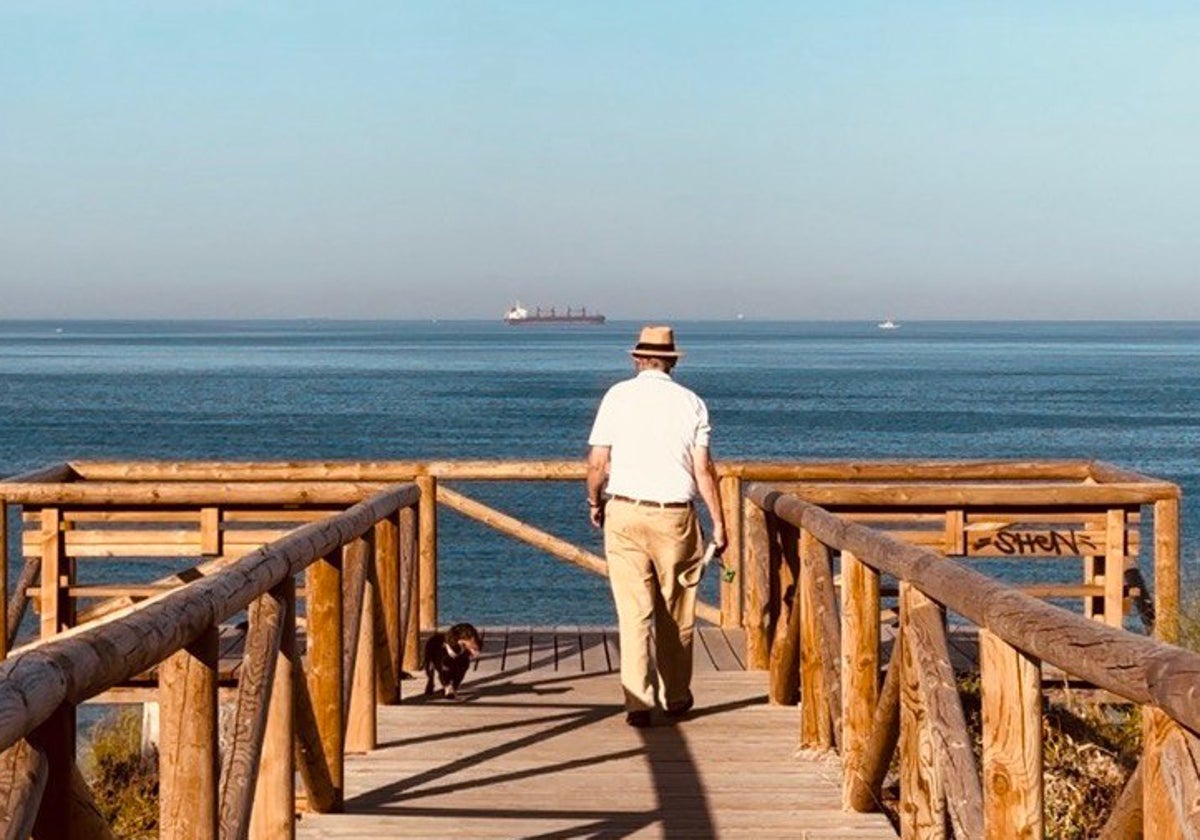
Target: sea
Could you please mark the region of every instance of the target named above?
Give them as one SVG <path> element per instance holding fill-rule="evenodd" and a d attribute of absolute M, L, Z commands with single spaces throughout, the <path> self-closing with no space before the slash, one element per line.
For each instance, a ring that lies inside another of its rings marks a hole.
<path fill-rule="evenodd" d="M 641 324 L 617 321 L 600 326 L 512 326 L 490 321 L 290 321 L 0 321 L 0 475 L 8 476 L 67 459 L 374 460 L 379 459 L 584 458 L 592 416 L 605 389 L 633 372 L 628 354 Z M 675 377 L 704 397 L 710 409 L 716 459 L 1098 459 L 1180 484 L 1185 495 L 1182 517 L 1185 584 L 1200 571 L 1200 322 L 903 322 L 897 330 L 880 330 L 874 322 L 771 322 L 748 320 L 673 323 L 684 354 Z M 616 621 L 606 582 L 447 511 L 440 518 L 440 620 L 495 625 L 610 624 Z M 601 535 L 589 527 L 581 482 L 456 484 L 455 488 L 600 554 Z M 87 573 L 94 580 L 150 579 L 166 572 L 162 562 L 110 561 Z M 994 572 L 1019 578 L 1038 572 L 1010 564 Z"/>

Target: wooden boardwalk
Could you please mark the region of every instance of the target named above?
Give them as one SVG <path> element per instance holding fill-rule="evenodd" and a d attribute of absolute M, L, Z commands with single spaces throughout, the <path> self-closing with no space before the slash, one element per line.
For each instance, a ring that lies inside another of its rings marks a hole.
<path fill-rule="evenodd" d="M 883 815 L 844 814 L 840 806 L 840 766 L 836 757 L 796 756 L 798 711 L 766 704 L 766 674 L 741 669 L 742 635 L 705 628 L 696 644 L 695 713 L 677 724 L 656 718 L 653 728 L 638 730 L 625 725 L 618 677 L 619 655 L 613 631 L 600 628 L 507 628 L 486 630 L 484 654 L 464 686 L 465 702 L 419 697 L 424 682 L 408 681 L 404 705 L 379 709 L 379 750 L 346 759 L 346 814 L 305 814 L 296 829 L 299 838 L 504 837 L 544 838 L 703 837 L 808 838 L 893 838 L 895 833 Z"/>

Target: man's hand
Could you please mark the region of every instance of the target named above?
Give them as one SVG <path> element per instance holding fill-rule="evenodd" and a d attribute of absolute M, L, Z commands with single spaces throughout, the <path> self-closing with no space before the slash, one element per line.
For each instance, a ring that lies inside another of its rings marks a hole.
<path fill-rule="evenodd" d="M 604 508 L 606 500 L 603 494 L 607 480 L 610 457 L 610 446 L 592 446 L 589 451 L 587 463 L 586 497 L 589 505 L 589 517 L 592 525 L 597 528 L 603 527 L 604 519 Z"/>
<path fill-rule="evenodd" d="M 714 523 L 713 530 L 712 541 L 716 548 L 719 555 L 727 548 L 728 542 L 724 522 Z"/>

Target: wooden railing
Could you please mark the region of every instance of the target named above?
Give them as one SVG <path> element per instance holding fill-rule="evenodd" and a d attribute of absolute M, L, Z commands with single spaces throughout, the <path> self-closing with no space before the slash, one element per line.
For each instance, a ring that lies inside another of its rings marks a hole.
<path fill-rule="evenodd" d="M 420 489 L 411 482 L 381 490 L 344 511 L 305 525 L 190 582 L 57 633 L 12 652 L 0 668 L 0 749 L 6 749 L 0 781 L 0 829 L 6 837 L 108 837 L 108 827 L 62 801 L 68 789 L 88 798 L 75 765 L 75 707 L 152 669 L 157 669 L 162 728 L 159 763 L 160 836 L 166 838 L 288 837 L 295 816 L 295 774 L 300 772 L 309 809 L 327 811 L 341 807 L 344 754 L 375 748 L 376 704 L 398 701 L 402 642 L 417 632 L 402 603 L 413 589 Z M 222 623 L 248 609 L 248 631 L 237 684 L 232 732 L 221 760 L 218 753 L 219 629 Z M 55 585 L 40 592 L 43 628 L 65 617 L 54 609 L 69 593 L 69 584 L 58 583 L 67 535 L 60 507 L 45 507 L 38 514 L 43 518 L 43 582 L 50 566 Z M 214 505 L 221 493 L 192 485 L 176 497 L 164 491 L 148 503 Z M 301 663 L 296 644 L 296 576 L 304 573 L 306 602 L 306 666 Z M 115 487 L 109 501 L 119 504 L 132 486 Z M 72 499 L 61 491 L 46 502 L 70 507 Z M 325 503 L 338 494 L 325 485 L 318 494 Z M 74 510 L 76 522 L 86 521 L 85 510 Z M 284 501 L 274 495 L 261 501 L 276 505 Z M 159 545 L 160 532 L 144 545 Z"/>
<path fill-rule="evenodd" d="M 761 610 L 779 613 L 777 581 L 765 596 L 749 584 L 752 570 L 744 569 L 742 487 L 748 481 L 767 481 L 833 511 L 949 556 L 1015 559 L 1030 563 L 1065 559 L 1082 565 L 1075 582 L 1038 584 L 1027 589 L 1043 598 L 1080 599 L 1086 614 L 1120 627 L 1131 595 L 1141 595 L 1144 617 L 1157 617 L 1156 634 L 1167 639 L 1177 635 L 1180 502 L 1176 485 L 1092 461 L 772 462 L 728 461 L 718 464 L 731 541 L 725 558 L 743 573 L 720 583 L 718 604 L 697 606 L 697 617 L 728 628 L 749 628 L 751 664 L 764 668 Z M 462 487 L 477 481 L 537 481 L 582 482 L 587 470 L 581 461 L 218 462 L 123 462 L 75 461 L 0 483 L 0 505 L 24 505 L 26 518 L 42 508 L 187 508 L 209 518 L 192 527 L 192 537 L 176 533 L 177 545 L 157 547 L 183 556 L 189 551 L 216 562 L 212 540 L 220 538 L 236 549 L 239 527 L 251 528 L 254 513 L 298 507 L 320 515 L 398 481 L 415 481 L 422 489 L 419 599 L 421 628 L 430 629 L 438 623 L 438 507 L 448 508 L 575 565 L 602 575 L 604 560 L 592 552 L 467 496 Z M 1137 574 L 1127 581 L 1123 571 L 1138 572 L 1144 510 L 1152 510 L 1154 590 L 1151 603 Z M 27 561 L 23 583 L 12 598 L 8 627 L 34 584 Z M 93 533 L 91 551 L 115 553 L 115 545 L 100 545 L 108 536 Z M 223 512 L 230 505 L 240 510 L 241 527 Z M 80 536 L 68 534 L 68 555 Z M 240 548 L 248 550 L 254 534 L 246 534 Z M 26 559 L 40 555 L 26 541 Z"/>
<path fill-rule="evenodd" d="M 718 604 L 699 604 L 698 617 L 726 628 L 746 627 L 750 666 L 762 669 L 781 608 L 780 595 L 787 583 L 773 567 L 764 578 L 746 560 L 741 487 L 751 481 L 769 482 L 849 518 L 952 557 L 1078 564 L 1074 582 L 1027 585 L 1026 590 L 1041 597 L 1080 600 L 1085 614 L 1120 627 L 1132 598 L 1160 638 L 1176 638 L 1179 591 L 1179 491 L 1175 485 L 1097 462 L 1077 461 L 772 462 L 728 461 L 718 465 L 731 542 L 725 558 L 739 573 L 719 585 Z M 583 482 L 586 466 L 580 461 L 211 462 L 123 462 L 75 461 L 0 482 L 0 513 L 13 504 L 24 508 L 26 565 L 9 605 L 6 623 L 12 640 L 27 594 L 39 598 L 44 611 L 75 596 L 136 598 L 178 582 L 177 575 L 122 590 L 69 583 L 68 593 L 58 591 L 57 577 L 38 571 L 51 522 L 41 520 L 46 510 L 86 509 L 94 521 L 62 515 L 60 527 L 66 529 L 61 566 L 70 575 L 76 557 L 147 555 L 203 558 L 199 573 L 236 557 L 308 517 L 319 517 L 398 481 L 415 481 L 422 490 L 417 598 L 422 630 L 438 624 L 438 507 L 448 508 L 589 571 L 604 574 L 604 560 L 591 551 L 468 496 L 463 487 L 474 482 Z M 136 515 L 151 509 L 189 512 L 187 520 L 159 528 Z M 1138 564 L 1146 553 L 1154 570 L 1153 601 L 1148 597 Z M 1145 510 L 1152 511 L 1153 537 L 1149 552 L 1141 545 Z M 404 665 L 416 668 L 416 643 L 406 646 Z M 100 511 L 126 520 L 95 521 Z"/>
<path fill-rule="evenodd" d="M 438 623 L 438 508 L 448 508 L 592 572 L 603 573 L 603 558 L 467 495 L 464 486 L 477 481 L 583 481 L 581 461 L 316 463 L 118 463 L 87 461 L 62 464 L 0 483 L 0 529 L 7 527 L 9 508 L 20 507 L 25 566 L 7 607 L 1 643 L 11 643 L 30 597 L 38 608 L 41 640 L 15 651 L 0 671 L 0 746 L 9 746 L 9 774 L 0 776 L 0 800 L 14 832 L 35 819 L 57 832 L 67 812 L 37 807 L 40 791 L 82 787 L 72 761 L 74 705 L 121 685 L 158 686 L 163 702 L 163 836 L 243 836 L 252 784 L 241 783 L 259 764 L 253 834 L 266 837 L 290 815 L 289 741 L 272 722 L 290 715 L 308 807 L 323 811 L 339 807 L 342 754 L 373 746 L 372 679 L 378 702 L 396 702 L 400 672 L 417 668 L 420 631 Z M 1195 725 L 1162 691 L 1184 679 L 1178 658 L 1164 670 L 1146 671 L 1165 648 L 1119 631 L 1132 590 L 1121 572 L 1142 555 L 1143 508 L 1152 508 L 1155 634 L 1174 639 L 1178 607 L 1179 493 L 1174 485 L 1092 462 L 723 463 L 719 468 L 735 578 L 720 584 L 719 604 L 702 606 L 699 617 L 746 631 L 749 667 L 770 668 L 772 699 L 792 703 L 801 691 L 804 743 L 838 746 L 856 770 L 845 794 L 852 807 L 869 806 L 897 736 L 920 739 L 927 715 L 943 716 L 960 735 L 941 646 L 939 611 L 946 607 L 974 622 L 1003 603 L 1030 622 L 1038 644 L 1022 647 L 1008 625 L 988 617 L 985 655 L 1018 675 L 1001 681 L 1022 687 L 1021 722 L 1031 720 L 1030 664 L 1008 650 L 1014 647 L 1070 670 L 1054 636 L 1065 626 L 1089 639 L 1119 639 L 1112 668 L 1088 666 L 1071 673 L 1151 707 L 1148 744 L 1161 744 L 1140 775 L 1158 780 L 1174 769 Z M 1016 560 L 1082 563 L 1082 583 L 1032 590 L 1045 597 L 1082 597 L 1083 612 L 1064 625 L 1061 612 L 1003 586 L 995 605 L 938 585 L 950 568 L 975 575 L 946 557 L 1001 557 L 1013 545 Z M 907 786 L 935 792 L 910 804 L 913 825 L 933 825 L 943 797 L 956 826 L 997 825 L 969 791 L 942 797 L 945 786 L 971 785 L 961 745 L 943 739 L 936 770 L 917 767 Z M 879 683 L 879 572 L 900 579 L 900 621 L 913 641 L 896 646 L 912 660 Z M 187 568 L 149 582 L 104 584 L 78 578 L 83 560 L 138 557 L 175 558 Z M 218 624 L 251 604 L 250 627 L 239 675 L 223 674 L 214 648 Z M 213 686 L 220 683 L 238 691 L 235 737 L 220 770 L 215 767 Z M 293 575 L 306 568 L 307 669 L 295 655 Z M 1036 770 L 1024 752 L 996 766 L 1015 775 Z M 841 551 L 841 608 L 828 554 Z M 186 741 L 200 746 L 188 759 L 199 775 L 180 775 Z M 0 532 L 0 580 L 7 580 L 8 538 Z M 267 690 L 293 673 L 293 690 Z M 820 512 L 779 488 L 825 506 Z M 1191 780 L 1182 772 L 1175 790 L 1187 791 Z M 923 675 L 902 688 L 900 674 Z M 1002 705 L 1002 722 L 1018 713 Z M 171 610 L 188 619 L 176 627 Z"/>
<path fill-rule="evenodd" d="M 1200 655 L 1052 606 L 939 554 L 853 522 L 766 484 L 747 486 L 747 546 L 751 564 L 766 568 L 772 555 L 790 555 L 796 568 L 770 648 L 770 695 L 778 702 L 800 702 L 800 742 L 806 747 L 838 750 L 844 759 L 844 805 L 855 810 L 876 810 L 884 777 L 898 750 L 900 785 L 899 819 L 902 837 L 960 837 L 1043 837 L 1041 663 L 1047 663 L 1144 708 L 1144 758 L 1110 823 L 1107 836 L 1183 837 L 1200 833 L 1200 814 L 1195 807 L 1200 786 L 1196 758 L 1200 753 Z M 978 627 L 982 686 L 982 768 L 977 766 L 949 654 L 946 625 L 947 610 Z M 898 581 L 898 631 L 886 669 L 881 669 L 881 574 Z M 1145 799 L 1142 808 L 1129 807 L 1129 800 Z M 1132 824 L 1141 812 L 1145 825 Z"/>

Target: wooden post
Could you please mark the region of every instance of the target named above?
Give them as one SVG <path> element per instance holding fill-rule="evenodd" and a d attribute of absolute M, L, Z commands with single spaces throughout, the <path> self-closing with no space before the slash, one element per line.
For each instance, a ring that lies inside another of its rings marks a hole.
<path fill-rule="evenodd" d="M 19 741 L 0 754 L 0 836 L 7 838 L 23 838 L 31 836 L 46 788 L 49 774 L 48 760 L 45 751 L 32 745 L 27 737 Z"/>
<path fill-rule="evenodd" d="M 200 512 L 200 532 L 201 554 L 208 556 L 220 556 L 223 552 L 223 543 L 221 525 L 221 510 L 216 507 L 203 507 Z"/>
<path fill-rule="evenodd" d="M 436 631 L 438 623 L 437 580 L 437 480 L 434 476 L 425 475 L 416 477 L 416 483 L 420 491 L 419 512 L 419 545 L 420 569 L 419 573 L 420 611 L 419 626 L 421 630 Z"/>
<path fill-rule="evenodd" d="M 333 792 L 328 810 L 339 811 L 344 797 L 343 702 L 343 633 L 342 554 L 340 550 L 312 563 L 306 571 L 308 634 L 308 689 L 316 727 L 328 769 Z"/>
<path fill-rule="evenodd" d="M 1089 554 L 1082 557 L 1083 571 L 1083 585 L 1090 587 L 1102 586 L 1105 579 L 1104 572 L 1105 555 Z M 1105 603 L 1103 595 L 1089 594 L 1082 598 L 1083 615 L 1088 618 L 1103 620 Z M 1096 519 L 1094 514 L 1089 513 L 1084 522 L 1084 527 L 1089 530 L 1105 529 L 1107 538 L 1107 533 L 1105 521 Z"/>
<path fill-rule="evenodd" d="M 400 579 L 401 625 L 403 644 L 402 672 L 416 673 L 420 667 L 420 633 L 419 620 L 420 598 L 419 575 L 419 519 L 413 506 L 399 510 L 401 581 Z"/>
<path fill-rule="evenodd" d="M 70 823 L 70 809 L 65 798 L 72 785 L 72 778 L 75 766 L 76 740 L 75 706 L 63 702 L 44 723 L 29 736 L 31 747 L 45 755 L 48 774 L 34 826 L 33 838 L 66 838 L 71 836 Z"/>
<path fill-rule="evenodd" d="M 245 651 L 239 671 L 233 719 L 224 747 L 220 779 L 219 832 L 221 837 L 242 839 L 248 836 L 262 755 L 267 734 L 268 718 L 275 687 L 275 672 L 286 629 L 288 608 L 286 600 L 274 589 L 255 600 L 249 607 L 249 628 L 245 641 Z"/>
<path fill-rule="evenodd" d="M 802 747 L 833 748 L 835 744 L 834 723 L 830 713 L 830 698 L 840 696 L 840 686 L 835 684 L 828 666 L 837 667 L 826 654 L 828 630 L 826 619 L 832 619 L 836 628 L 836 616 L 827 616 L 821 589 L 822 578 L 829 579 L 828 550 L 808 530 L 801 530 L 799 547 L 800 563 L 798 584 L 800 621 L 799 652 L 801 721 L 800 742 Z"/>
<path fill-rule="evenodd" d="M 30 599 L 26 593 L 29 588 L 35 585 L 40 578 L 41 570 L 41 555 L 33 555 L 25 558 L 17 583 L 8 603 L 7 624 L 5 628 L 7 648 L 11 649 L 15 642 Z"/>
<path fill-rule="evenodd" d="M 1196 737 L 1190 734 L 1161 710 L 1155 707 L 1143 706 L 1143 836 L 1147 838 L 1172 838 L 1195 837 L 1200 831 L 1200 814 L 1195 807 L 1200 797 L 1200 781 L 1196 774 L 1195 756 L 1200 750 Z"/>
<path fill-rule="evenodd" d="M 8 625 L 8 572 L 9 562 L 8 539 L 8 505 L 0 500 L 0 660 L 6 658 L 9 647 L 6 629 Z"/>
<path fill-rule="evenodd" d="M 1180 571 L 1180 503 L 1178 498 L 1158 500 L 1154 506 L 1154 530 L 1155 548 L 1154 559 L 1155 581 L 1154 585 L 1155 623 L 1154 636 L 1167 642 L 1176 642 L 1179 637 Z"/>
<path fill-rule="evenodd" d="M 1083 565 L 1083 585 L 1088 586 L 1096 586 L 1101 578 L 1100 567 L 1103 558 L 1096 555 L 1086 555 L 1082 557 Z M 1103 598 L 1092 595 L 1085 595 L 1083 599 L 1083 615 L 1088 618 L 1096 618 L 1099 613 L 1102 618 Z"/>
<path fill-rule="evenodd" d="M 930 730 L 929 711 L 925 708 L 920 682 L 920 671 L 916 657 L 912 613 L 922 595 L 909 583 L 900 581 L 900 596 L 901 654 L 898 661 L 893 658 L 893 667 L 900 664 L 900 735 L 899 740 L 900 762 L 900 837 L 905 838 L 946 838 L 947 819 L 944 782 L 934 757 L 935 751 Z"/>
<path fill-rule="evenodd" d="M 749 499 L 743 499 L 743 558 L 742 569 L 745 577 L 743 587 L 746 603 L 743 616 L 746 633 L 746 656 L 748 669 L 765 670 L 769 665 L 769 630 L 770 618 L 767 606 L 769 598 L 769 575 L 770 541 L 766 520 L 766 513 Z"/>
<path fill-rule="evenodd" d="M 801 677 L 800 626 L 802 611 L 798 553 L 799 535 L 797 531 L 782 524 L 779 530 L 781 552 L 778 574 L 781 593 L 779 597 L 779 614 L 776 620 L 770 654 L 768 694 L 772 704 L 793 705 L 799 701 L 800 681 Z M 790 587 L 784 586 L 784 581 L 791 576 L 788 560 L 796 559 L 796 578 L 788 580 Z"/>
<path fill-rule="evenodd" d="M 869 742 L 879 696 L 880 634 L 879 573 L 850 553 L 843 551 L 841 564 L 842 578 L 842 635 L 841 639 L 842 719 L 842 758 L 846 771 L 843 775 L 843 803 L 846 810 L 853 809 L 853 793 L 857 783 L 858 771 Z"/>
<path fill-rule="evenodd" d="M 851 789 L 850 806 L 854 811 L 864 812 L 880 810 L 882 785 L 890 767 L 899 740 L 901 663 L 903 654 L 902 627 L 894 639 L 889 663 L 873 716 L 870 737 L 864 748 L 857 766 L 846 766 L 856 782 Z"/>
<path fill-rule="evenodd" d="M 366 536 L 355 541 L 357 560 L 362 566 L 363 580 L 356 607 L 359 611 L 357 626 L 356 652 L 344 676 L 351 681 L 347 710 L 345 744 L 344 748 L 347 753 L 365 753 L 375 749 L 377 742 L 376 716 L 375 617 L 374 611 L 376 588 L 373 569 L 375 552 L 373 544 L 373 531 Z"/>
<path fill-rule="evenodd" d="M 218 715 L 217 692 L 219 644 L 217 627 L 211 627 L 191 644 L 162 663 L 159 675 L 159 695 L 161 728 L 159 765 L 160 837 L 164 840 L 216 840 L 218 833 Z"/>
<path fill-rule="evenodd" d="M 1124 571 L 1127 547 L 1126 515 L 1124 509 L 1108 509 L 1106 517 L 1106 548 L 1104 564 L 1104 621 L 1111 626 L 1122 627 L 1124 615 Z"/>
<path fill-rule="evenodd" d="M 984 833 L 982 791 L 978 767 L 950 660 L 944 608 L 915 587 L 910 587 L 905 596 L 909 602 L 905 647 L 918 669 L 918 682 L 927 730 L 932 746 L 932 772 L 939 780 L 945 792 L 946 811 L 956 837 L 982 837 Z"/>
<path fill-rule="evenodd" d="M 743 622 L 742 611 L 742 592 L 745 576 L 744 571 L 743 534 L 741 494 L 741 479 L 735 475 L 728 475 L 720 479 L 720 492 L 726 525 L 728 544 L 724 553 L 724 563 L 736 572 L 732 581 L 726 581 L 723 576 L 720 587 L 720 602 L 721 624 L 722 628 L 740 628 Z"/>
<path fill-rule="evenodd" d="M 377 522 L 375 529 L 375 548 L 374 569 L 377 582 L 379 614 L 376 618 L 378 628 L 382 630 L 381 638 L 377 639 L 378 647 L 376 665 L 377 694 L 380 703 L 393 704 L 400 701 L 400 673 L 402 668 L 401 597 L 400 574 L 399 515 L 394 514 Z"/>
<path fill-rule="evenodd" d="M 963 556 L 967 554 L 967 548 L 965 534 L 965 511 L 959 508 L 947 510 L 945 516 L 945 554 L 953 556 Z"/>
<path fill-rule="evenodd" d="M 73 838 L 87 838 L 87 840 L 117 840 L 107 820 L 100 811 L 91 788 L 80 771 L 77 763 L 72 763 L 70 770 L 71 777 L 67 808 L 69 812 L 70 830 L 69 836 Z"/>
<path fill-rule="evenodd" d="M 1042 697 L 1039 661 L 1025 655 L 982 627 L 979 631 L 979 643 L 982 689 L 984 824 L 987 837 L 996 840 L 1011 838 L 1038 840 L 1044 836 L 1042 750 Z"/>
<path fill-rule="evenodd" d="M 1143 807 L 1144 791 L 1142 781 L 1143 766 L 1140 761 L 1130 776 L 1112 808 L 1108 819 L 1097 836 L 1097 840 L 1126 840 L 1143 837 L 1142 829 L 1144 820 Z"/>
<path fill-rule="evenodd" d="M 1169 773 L 1164 767 L 1165 745 L 1171 733 L 1172 722 L 1166 714 L 1152 706 L 1143 706 L 1143 758 L 1141 764 L 1143 771 L 1143 837 L 1181 838 L 1182 833 L 1171 812 L 1170 798 L 1166 791 L 1166 781 Z"/>
<path fill-rule="evenodd" d="M 322 745 L 316 716 L 300 659 L 295 659 L 293 674 L 293 707 L 295 739 L 294 757 L 297 771 L 305 788 L 307 809 L 323 814 L 332 811 L 337 801 L 338 793 L 333 784 L 329 764 Z"/>
<path fill-rule="evenodd" d="M 41 512 L 41 536 L 42 548 L 40 609 L 41 615 L 41 637 L 48 638 L 68 628 L 70 624 L 70 603 L 63 586 L 69 584 L 68 569 L 69 561 L 65 557 L 61 510 L 56 508 L 44 508 Z"/>
<path fill-rule="evenodd" d="M 252 840 L 290 840 L 295 834 L 295 765 L 293 744 L 295 736 L 293 686 L 295 659 L 295 578 L 287 577 L 270 595 L 284 604 L 283 626 L 267 717 L 267 725 L 255 790 L 249 835 Z"/>

